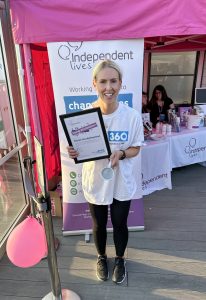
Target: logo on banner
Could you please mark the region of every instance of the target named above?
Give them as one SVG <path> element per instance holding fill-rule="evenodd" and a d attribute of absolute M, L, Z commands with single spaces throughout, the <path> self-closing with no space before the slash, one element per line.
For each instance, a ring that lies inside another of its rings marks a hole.
<path fill-rule="evenodd" d="M 191 158 L 198 156 L 199 153 L 205 151 L 206 151 L 206 146 L 200 147 L 196 147 L 197 140 L 195 139 L 197 138 L 190 138 L 189 143 L 186 147 L 185 145 L 185 150 L 184 150 L 187 155 Z"/>
<path fill-rule="evenodd" d="M 168 174 L 167 173 L 163 173 L 154 177 L 150 178 L 151 179 L 145 180 L 143 178 L 143 172 L 142 174 L 142 189 L 143 191 L 147 189 L 149 185 L 150 184 L 162 179 L 166 179 L 168 178 Z"/>
<path fill-rule="evenodd" d="M 65 46 L 65 44 L 60 46 L 58 49 L 58 54 L 61 59 L 65 60 L 69 60 L 70 58 L 71 53 L 74 51 L 78 51 L 81 47 L 83 43 L 84 42 L 68 42 Z"/>
<path fill-rule="evenodd" d="M 95 95 L 85 95 L 83 96 L 66 96 L 64 97 L 65 109 L 66 113 L 76 112 L 79 111 L 89 108 L 91 108 L 91 103 L 97 100 L 97 96 Z M 118 101 L 124 104 L 130 106 L 128 107 L 133 107 L 133 101 L 132 103 L 133 95 L 132 93 L 126 93 L 124 94 L 119 94 L 118 97 Z"/>
<path fill-rule="evenodd" d="M 125 51 L 121 51 L 117 50 L 97 53 L 93 53 L 89 51 L 79 51 L 80 49 L 82 50 L 82 48 L 83 42 L 68 42 L 59 46 L 58 51 L 58 56 L 63 60 L 68 61 L 69 67 L 70 65 L 71 70 L 75 70 L 77 71 L 79 70 L 92 69 L 93 65 L 99 61 L 99 60 L 103 60 L 108 59 L 115 61 L 121 60 L 122 61 L 127 61 L 132 60 L 134 59 L 133 54 L 134 54 L 132 50 Z"/>

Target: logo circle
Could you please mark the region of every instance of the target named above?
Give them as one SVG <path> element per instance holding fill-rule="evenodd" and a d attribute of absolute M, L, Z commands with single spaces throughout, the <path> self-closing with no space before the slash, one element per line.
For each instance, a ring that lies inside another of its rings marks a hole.
<path fill-rule="evenodd" d="M 196 143 L 196 138 L 191 138 L 189 142 L 189 146 L 193 148 L 195 147 Z"/>
<path fill-rule="evenodd" d="M 70 186 L 75 187 L 77 184 L 78 183 L 74 180 L 71 180 L 70 182 Z"/>
<path fill-rule="evenodd" d="M 76 179 L 76 175 L 77 176 L 75 172 L 71 171 L 73 172 L 70 172 L 70 178 L 74 179 L 75 177 Z"/>
<path fill-rule="evenodd" d="M 77 189 L 75 188 L 71 188 L 70 191 L 72 195 L 76 195 L 77 193 Z"/>
<path fill-rule="evenodd" d="M 71 52 L 69 47 L 65 45 L 61 45 L 58 50 L 58 54 L 60 57 L 61 58 L 64 60 L 69 60 L 70 52 Z"/>

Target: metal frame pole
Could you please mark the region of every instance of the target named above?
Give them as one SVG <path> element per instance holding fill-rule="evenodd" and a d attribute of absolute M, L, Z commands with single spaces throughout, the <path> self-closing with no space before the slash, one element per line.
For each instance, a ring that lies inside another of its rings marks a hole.
<path fill-rule="evenodd" d="M 32 165 L 32 161 L 31 157 L 27 156 L 28 157 L 25 157 L 23 161 L 24 167 L 24 169 L 28 172 L 24 175 L 29 177 L 29 180 L 31 184 L 31 189 L 32 187 L 35 196 L 36 196 L 34 182 L 34 178 Z M 35 207 L 34 202 L 31 196 L 29 194 L 30 207 L 32 216 L 36 218 L 36 211 Z"/>
<path fill-rule="evenodd" d="M 61 290 L 61 286 L 57 262 L 57 258 L 55 246 L 55 242 L 53 226 L 51 211 L 51 204 L 50 197 L 47 192 L 45 198 L 41 193 L 37 198 L 36 196 L 34 187 L 33 168 L 31 158 L 27 157 L 24 161 L 25 177 L 25 184 L 26 190 L 32 201 L 36 203 L 38 212 L 40 213 L 43 227 L 45 231 L 46 240 L 48 252 L 47 257 L 49 270 L 50 274 L 52 291 L 43 298 L 43 300 L 80 300 L 80 298 L 77 294 L 70 290 L 65 289 Z"/>
<path fill-rule="evenodd" d="M 70 290 L 65 289 L 61 290 L 61 286 L 59 274 L 58 270 L 57 259 L 55 248 L 54 232 L 51 211 L 51 203 L 49 193 L 45 199 L 41 194 L 37 199 L 38 203 L 38 208 L 41 215 L 44 226 L 45 231 L 48 250 L 48 255 L 47 255 L 49 271 L 50 271 L 52 292 L 51 292 L 45 296 L 42 300 L 80 300 L 80 298 L 77 294 Z"/>
<path fill-rule="evenodd" d="M 57 258 L 55 248 L 53 224 L 52 220 L 51 211 L 51 204 L 49 194 L 46 199 L 42 196 L 38 196 L 38 202 L 43 204 L 44 203 L 48 204 L 47 205 L 47 211 L 42 211 L 40 212 L 44 226 L 46 237 L 48 252 L 47 256 L 49 271 L 50 271 L 51 281 L 52 292 L 55 297 L 55 300 L 62 300 L 61 287 L 59 273 L 58 274 Z"/>

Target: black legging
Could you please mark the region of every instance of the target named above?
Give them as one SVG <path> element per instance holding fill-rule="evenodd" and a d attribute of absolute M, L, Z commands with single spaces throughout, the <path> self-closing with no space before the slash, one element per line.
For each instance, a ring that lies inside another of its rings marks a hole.
<path fill-rule="evenodd" d="M 129 212 L 131 200 L 125 201 L 119 201 L 114 199 L 112 204 L 110 205 L 110 209 L 111 219 L 113 227 L 113 236 L 116 253 L 116 256 L 123 257 L 127 245 L 128 239 L 128 233 L 127 220 Z M 89 203 L 90 211 L 93 221 L 93 230 L 94 240 L 97 251 L 99 255 L 104 255 L 106 252 L 107 228 L 106 229 L 107 224 L 108 214 L 108 205 L 97 205 Z"/>

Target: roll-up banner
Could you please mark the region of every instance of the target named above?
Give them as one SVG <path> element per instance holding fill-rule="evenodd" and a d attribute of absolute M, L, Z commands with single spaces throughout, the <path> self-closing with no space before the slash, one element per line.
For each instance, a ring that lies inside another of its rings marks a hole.
<path fill-rule="evenodd" d="M 73 160 L 69 158 L 66 148 L 68 144 L 61 124 L 59 119 L 59 115 L 70 113 L 85 109 L 91 105 L 89 104 L 97 99 L 97 95 L 92 85 L 92 70 L 95 64 L 104 59 L 111 59 L 119 65 L 123 73 L 123 78 L 122 87 L 119 94 L 118 101 L 122 102 L 127 105 L 141 111 L 142 94 L 143 56 L 144 42 L 142 38 L 137 40 L 128 40 L 73 42 L 56 42 L 47 44 L 54 92 L 60 145 L 62 173 L 63 203 L 63 234 L 74 234 L 91 232 L 92 222 L 87 203 L 82 192 L 81 174 L 82 164 L 75 164 Z M 142 194 L 142 186 L 141 179 L 137 176 L 142 172 L 137 171 L 136 175 L 139 188 L 132 203 L 128 221 L 128 225 L 130 229 L 144 229 L 144 216 Z M 136 170 L 141 170 L 141 156 L 136 159 Z M 112 227 L 109 221 L 108 229 Z"/>

